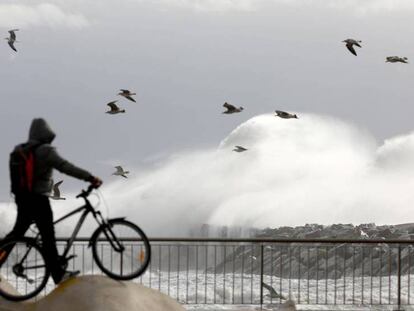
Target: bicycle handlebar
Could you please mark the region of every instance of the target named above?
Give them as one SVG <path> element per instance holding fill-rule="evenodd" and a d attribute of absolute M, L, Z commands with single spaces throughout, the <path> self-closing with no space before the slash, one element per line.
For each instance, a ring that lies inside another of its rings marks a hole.
<path fill-rule="evenodd" d="M 97 188 L 92 185 L 89 185 L 87 189 L 88 190 L 82 190 L 81 193 L 76 196 L 76 198 L 85 198 L 89 196 L 93 189 Z"/>

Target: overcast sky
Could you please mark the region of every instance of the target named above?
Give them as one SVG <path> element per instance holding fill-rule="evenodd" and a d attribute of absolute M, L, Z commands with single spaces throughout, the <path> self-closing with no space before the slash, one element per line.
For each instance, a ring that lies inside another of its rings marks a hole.
<path fill-rule="evenodd" d="M 26 140 L 31 118 L 42 116 L 47 119 L 57 134 L 55 145 L 64 157 L 100 176 L 108 183 L 116 177 L 110 177 L 114 164 L 137 170 L 151 166 L 170 154 L 184 150 L 216 146 L 237 126 L 254 116 L 277 109 L 334 116 L 363 128 L 379 141 L 412 131 L 414 69 L 411 64 L 385 64 L 385 57 L 393 55 L 405 56 L 414 61 L 414 2 L 410 0 L 308 0 L 203 0 L 37 1 L 2 1 L 0 5 L 0 26 L 5 38 L 9 29 L 17 28 L 17 54 L 9 48 L 5 40 L 0 47 L 0 92 L 3 104 L 0 119 L 2 142 L 0 157 L 0 198 L 3 202 L 9 199 L 8 155 L 14 145 Z M 357 50 L 357 58 L 348 52 L 341 41 L 347 38 L 362 40 L 362 48 Z M 106 115 L 106 103 L 115 99 L 126 112 L 122 115 Z M 242 113 L 235 115 L 222 115 L 224 101 L 246 108 Z M 121 87 L 137 92 L 137 103 L 128 102 L 116 95 Z M 74 191 L 82 185 L 69 179 L 64 184 Z"/>

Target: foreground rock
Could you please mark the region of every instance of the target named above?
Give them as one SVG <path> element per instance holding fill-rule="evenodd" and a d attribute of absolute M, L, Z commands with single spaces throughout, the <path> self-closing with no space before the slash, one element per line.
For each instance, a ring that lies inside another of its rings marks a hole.
<path fill-rule="evenodd" d="M 83 277 L 74 278 L 62 283 L 58 287 L 45 297 L 35 302 L 13 303 L 0 298 L 0 311 L 43 311 L 48 310 L 71 311 L 87 310 L 88 311 L 122 311 L 126 310 L 131 311 L 182 311 L 186 310 L 173 299 L 159 292 L 131 282 L 119 282 L 103 276 L 81 276 Z M 0 286 L 11 286 L 7 283 Z"/>

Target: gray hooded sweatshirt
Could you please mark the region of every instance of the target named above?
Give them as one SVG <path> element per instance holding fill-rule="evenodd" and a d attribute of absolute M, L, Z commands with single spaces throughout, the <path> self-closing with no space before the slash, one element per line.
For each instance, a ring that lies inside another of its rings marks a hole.
<path fill-rule="evenodd" d="M 56 136 L 45 120 L 41 118 L 33 119 L 30 129 L 28 142 L 31 144 L 42 144 L 35 150 L 34 155 L 35 161 L 34 168 L 33 191 L 39 194 L 49 195 L 53 186 L 52 172 L 54 168 L 63 173 L 85 181 L 90 181 L 94 178 L 89 172 L 77 167 L 66 160 L 59 155 L 56 150 L 51 144 L 55 137 Z"/>

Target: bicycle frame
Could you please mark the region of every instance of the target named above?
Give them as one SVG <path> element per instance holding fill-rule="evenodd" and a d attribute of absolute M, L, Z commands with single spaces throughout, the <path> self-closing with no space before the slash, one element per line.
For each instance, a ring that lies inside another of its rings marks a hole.
<path fill-rule="evenodd" d="M 78 195 L 85 200 L 85 205 L 82 206 L 72 211 L 53 222 L 54 226 L 55 225 L 79 213 L 83 212 L 80 217 L 72 234 L 68 240 L 66 246 L 62 255 L 60 256 L 63 258 L 67 258 L 68 253 L 82 226 L 88 214 L 92 213 L 93 217 L 94 217 L 98 224 L 98 228 L 103 225 L 108 223 L 103 217 L 100 211 L 96 211 L 91 204 L 86 195 Z M 40 238 L 40 232 L 34 237 L 37 242 Z M 110 229 L 111 234 L 119 244 L 115 236 Z M 86 192 L 82 192 L 83 194 L 87 193 L 88 195 L 90 191 L 89 188 Z M 91 238 L 93 238 L 93 234 Z"/>
<path fill-rule="evenodd" d="M 85 197 L 86 204 L 78 208 L 56 220 L 53 224 L 55 225 L 79 213 L 83 212 L 80 217 L 72 234 L 67 242 L 66 246 L 62 255 L 65 259 L 68 254 L 70 249 L 80 230 L 85 220 L 89 213 L 93 215 L 99 226 L 105 223 L 105 221 L 100 212 L 95 210 L 92 206 L 87 198 Z M 37 239 L 40 234 L 40 232 L 36 238 Z"/>

